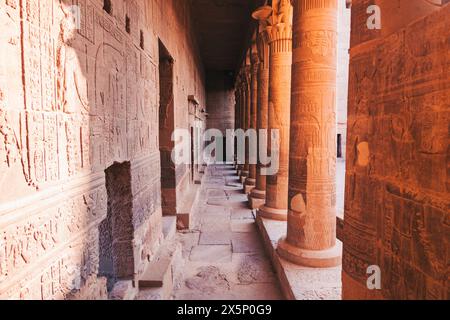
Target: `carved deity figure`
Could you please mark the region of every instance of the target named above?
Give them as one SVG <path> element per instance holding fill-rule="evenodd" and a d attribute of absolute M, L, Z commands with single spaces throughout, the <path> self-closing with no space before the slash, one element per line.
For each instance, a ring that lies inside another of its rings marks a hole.
<path fill-rule="evenodd" d="M 278 9 L 276 10 L 277 22 L 277 23 L 292 24 L 293 8 L 290 0 L 280 0 L 278 4 Z"/>
<path fill-rule="evenodd" d="M 17 158 L 17 140 L 13 130 L 8 122 L 6 111 L 0 109 L 0 134 L 3 138 L 4 151 L 6 152 L 6 156 L 5 160 L 8 167 L 11 167 L 12 163 L 16 162 Z M 0 108 L 2 108 L 1 103 Z"/>
<path fill-rule="evenodd" d="M 73 72 L 69 72 L 74 68 L 70 66 L 73 64 L 66 61 L 72 60 L 73 53 L 72 55 L 69 48 L 71 41 L 75 36 L 75 30 L 73 26 L 73 18 L 71 17 L 72 11 L 71 11 L 63 5 L 61 5 L 61 12 L 60 29 L 56 54 L 57 78 L 57 97 L 59 109 L 62 110 L 67 111 L 68 105 L 67 89 L 70 81 L 69 77 L 73 76 Z"/>

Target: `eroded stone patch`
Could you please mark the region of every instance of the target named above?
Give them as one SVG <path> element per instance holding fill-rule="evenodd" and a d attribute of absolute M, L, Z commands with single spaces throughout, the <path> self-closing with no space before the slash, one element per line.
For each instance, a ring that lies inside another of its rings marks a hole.
<path fill-rule="evenodd" d="M 242 261 L 239 265 L 237 273 L 237 276 L 239 283 L 244 284 L 262 283 L 275 281 L 274 275 L 271 269 L 266 260 L 262 256 L 258 255 L 246 255 Z"/>
<path fill-rule="evenodd" d="M 186 287 L 192 290 L 200 291 L 204 294 L 213 294 L 217 292 L 229 291 L 231 287 L 229 282 L 225 274 L 221 273 L 220 269 L 214 266 L 207 266 L 198 268 L 199 272 L 195 276 L 186 280 L 185 283 Z"/>

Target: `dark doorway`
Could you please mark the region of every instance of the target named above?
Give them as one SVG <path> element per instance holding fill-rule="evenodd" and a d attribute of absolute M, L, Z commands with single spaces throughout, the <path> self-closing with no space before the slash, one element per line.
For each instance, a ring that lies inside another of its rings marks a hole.
<path fill-rule="evenodd" d="M 132 210 L 132 204 L 133 198 L 132 194 L 130 164 L 128 161 L 124 163 L 115 163 L 105 171 L 106 179 L 107 201 L 107 218 L 99 225 L 99 273 L 108 279 L 108 290 L 111 291 L 116 281 L 122 279 L 131 279 L 134 274 L 134 264 L 133 247 L 134 229 L 132 219 L 133 215 Z"/>
<path fill-rule="evenodd" d="M 195 178 L 195 145 L 194 140 L 195 142 L 195 136 L 194 129 L 195 128 L 191 127 L 190 134 L 190 141 L 191 153 L 190 158 L 191 176 L 191 182 L 194 182 Z"/>
<path fill-rule="evenodd" d="M 227 141 L 226 137 L 223 137 L 222 140 L 222 145 L 223 149 L 222 156 L 223 157 L 222 161 L 225 165 L 227 162 Z"/>
<path fill-rule="evenodd" d="M 161 161 L 161 181 L 162 209 L 163 215 L 176 215 L 176 169 L 171 157 L 172 151 L 174 147 L 174 143 L 172 140 L 172 135 L 174 131 L 174 110 L 173 73 L 174 61 L 169 52 L 160 40 L 159 43 L 159 81 L 160 95 L 159 118 L 159 145 Z"/>
<path fill-rule="evenodd" d="M 337 158 L 342 158 L 342 135 L 340 134 L 338 134 L 337 139 Z"/>

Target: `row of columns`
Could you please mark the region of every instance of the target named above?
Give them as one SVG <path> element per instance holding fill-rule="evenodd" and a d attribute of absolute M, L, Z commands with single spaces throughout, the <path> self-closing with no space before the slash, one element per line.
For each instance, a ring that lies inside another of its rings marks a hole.
<path fill-rule="evenodd" d="M 279 168 L 276 174 L 267 176 L 262 175 L 263 164 L 259 161 L 257 165 L 249 164 L 249 150 L 246 142 L 246 162 L 239 169 L 251 207 L 258 210 L 258 216 L 262 218 L 287 221 L 287 235 L 278 244 L 278 252 L 283 258 L 298 264 L 311 267 L 330 267 L 340 264 L 340 251 L 336 239 L 336 86 L 338 0 L 274 0 L 270 4 L 257 9 L 252 16 L 260 22 L 257 36 L 238 78 L 236 88 L 236 128 L 249 129 L 268 129 L 268 142 L 267 153 L 269 157 L 277 149 L 279 156 Z M 279 134 L 279 143 L 271 145 L 271 134 L 275 129 Z"/>

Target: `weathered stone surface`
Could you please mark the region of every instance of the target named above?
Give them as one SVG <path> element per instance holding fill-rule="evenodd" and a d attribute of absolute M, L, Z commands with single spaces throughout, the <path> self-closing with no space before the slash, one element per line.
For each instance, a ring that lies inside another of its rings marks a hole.
<path fill-rule="evenodd" d="M 252 211 L 244 207 L 242 208 L 234 208 L 232 209 L 231 218 L 233 220 L 252 219 L 254 219 L 254 215 L 253 215 Z"/>
<path fill-rule="evenodd" d="M 225 204 L 222 202 L 213 202 L 216 204 L 211 205 L 212 201 L 208 201 L 206 206 L 205 206 L 201 209 L 201 213 L 202 217 L 218 217 L 216 218 L 226 217 L 230 216 L 231 212 L 230 208 L 228 208 L 220 204 Z"/>
<path fill-rule="evenodd" d="M 209 216 L 200 207 L 209 207 L 205 202 L 197 204 L 201 225 L 202 237 L 207 236 L 208 240 L 220 240 L 225 236 L 227 243 L 230 243 L 230 236 L 235 236 L 235 232 L 231 233 L 230 225 L 236 231 L 248 235 L 245 239 L 234 237 L 241 242 L 241 250 L 249 253 L 233 253 L 231 245 L 201 245 L 202 239 L 200 237 L 200 245 L 197 245 L 198 237 L 192 236 L 185 238 L 188 234 L 181 235 L 182 241 L 185 247 L 182 251 L 191 251 L 190 257 L 184 268 L 184 284 L 175 290 L 174 299 L 200 300 L 215 299 L 247 300 L 262 299 L 282 299 L 269 259 L 262 252 L 255 226 L 255 222 L 250 210 L 243 205 L 242 209 L 248 214 L 246 219 L 234 219 L 228 214 Z M 225 202 L 224 207 L 238 204 L 237 199 L 230 200 L 228 206 Z M 214 166 L 215 170 L 219 170 L 224 166 Z M 241 200 L 241 204 L 245 204 L 245 198 Z M 227 193 L 230 197 L 235 192 Z M 223 184 L 221 189 L 226 188 Z"/>
<path fill-rule="evenodd" d="M 269 48 L 267 33 L 265 32 L 266 22 L 262 20 L 259 23 L 256 42 L 257 42 L 257 52 L 259 60 L 259 67 L 257 75 L 258 79 L 257 96 L 256 98 L 257 102 L 257 116 L 256 127 L 258 131 L 258 141 L 262 141 L 261 130 L 268 130 L 268 118 L 269 114 L 268 112 L 269 98 L 270 52 L 270 46 Z M 261 170 L 263 169 L 260 153 L 258 155 L 258 161 L 256 169 L 256 183 L 255 188 L 250 196 L 252 198 L 257 199 L 253 202 L 262 202 L 257 205 L 253 205 L 252 200 L 249 201 L 251 209 L 256 209 L 260 207 L 265 203 L 266 181 L 266 176 L 261 174 Z M 260 146 L 258 146 L 258 152 L 260 152 Z M 255 12 L 252 16 L 255 17 Z"/>
<path fill-rule="evenodd" d="M 270 67 L 269 88 L 268 117 L 269 138 L 273 130 L 279 130 L 279 142 L 275 145 L 268 144 L 268 154 L 275 154 L 275 149 L 279 155 L 279 161 L 278 171 L 272 175 L 266 177 L 266 204 L 258 210 L 258 214 L 273 219 L 277 219 L 286 220 L 288 205 L 287 201 L 288 187 L 289 149 L 289 137 L 290 127 L 289 123 L 291 102 L 291 94 L 292 40 L 292 21 L 293 15 L 291 1 L 282 0 L 272 2 L 272 13 L 267 17 L 256 17 L 267 24 L 265 31 L 270 48 L 270 54 L 269 63 Z M 276 213 L 272 213 L 270 209 L 275 209 Z"/>
<path fill-rule="evenodd" d="M 25 0 L 21 1 L 0 1 L 0 23 L 2 27 L 0 44 L 0 298 L 41 299 L 85 298 L 106 298 L 106 280 L 101 273 L 113 273 L 114 277 L 133 276 L 142 272 L 148 260 L 156 251 L 162 238 L 161 205 L 174 199 L 161 197 L 161 182 L 177 189 L 179 197 L 183 198 L 186 184 L 183 177 L 161 179 L 160 152 L 158 144 L 159 98 L 159 77 L 158 37 L 163 42 L 173 57 L 182 63 L 174 72 L 173 99 L 178 125 L 188 126 L 188 111 L 184 106 L 188 94 L 195 94 L 203 107 L 205 103 L 203 72 L 194 44 L 189 9 L 186 2 L 168 3 L 164 1 L 112 1 L 111 15 L 103 10 L 102 1 L 92 0 L 69 1 L 45 0 Z M 104 170 L 116 163 L 129 163 L 127 182 L 117 178 L 112 184 L 125 191 L 122 196 L 106 190 Z M 71 23 L 74 19 L 73 3 L 79 5 L 80 28 L 76 29 Z M 107 217 L 108 208 L 116 207 L 124 215 Z M 189 170 L 176 169 L 183 175 L 189 176 Z M 189 65 L 181 66 L 183 61 L 190 61 Z M 175 32 L 175 25 L 184 32 Z"/>
<path fill-rule="evenodd" d="M 202 232 L 200 236 L 199 244 L 202 245 L 227 245 L 231 244 L 231 234 L 232 233 L 228 232 L 208 231 L 206 232 Z"/>
<path fill-rule="evenodd" d="M 183 258 L 188 259 L 192 249 L 194 246 L 198 245 L 200 234 L 200 232 L 195 232 L 193 231 L 191 232 L 187 231 L 189 232 L 178 233 L 176 239 L 181 243 L 182 247 L 182 252 Z"/>
<path fill-rule="evenodd" d="M 232 251 L 230 245 L 200 245 L 192 248 L 190 255 L 190 261 L 203 261 L 211 263 L 218 262 L 227 262 L 231 261 L 232 255 L 231 257 Z"/>
<path fill-rule="evenodd" d="M 201 267 L 198 273 L 195 277 L 186 280 L 186 286 L 190 289 L 202 292 L 204 294 L 213 294 L 219 291 L 225 291 L 230 290 L 230 286 L 229 282 L 224 274 L 222 274 L 218 268 L 213 266 Z"/>
<path fill-rule="evenodd" d="M 267 260 L 267 258 L 261 255 L 254 254 L 252 255 L 246 255 L 240 263 L 238 270 L 238 281 L 242 284 L 265 283 L 269 282 L 273 282 L 275 278 L 273 271 L 270 265 Z"/>
<path fill-rule="evenodd" d="M 344 23 L 349 14 L 341 0 L 274 0 L 254 11 L 264 1 L 12 0 L 0 0 L 0 232 L 0 299 L 171 299 L 174 285 L 176 299 L 278 299 L 282 297 L 253 225 L 255 216 L 248 206 L 259 209 L 258 226 L 285 296 L 290 299 L 338 299 L 342 296 L 346 299 L 448 299 L 449 193 L 449 57 L 450 4 L 446 1 L 400 0 L 352 0 L 350 77 L 347 81 L 349 26 Z M 245 163 L 230 163 L 237 158 L 227 148 L 225 164 L 206 167 L 201 150 L 208 144 L 199 139 L 208 127 L 224 133 L 228 129 L 280 129 L 280 143 L 268 145 L 269 154 L 280 147 L 279 172 L 266 178 L 260 174 L 264 166 L 252 164 L 249 143 L 245 144 Z M 163 286 L 137 292 L 139 282 L 150 261 L 156 261 L 166 244 L 177 249 L 162 258 L 164 268 L 147 274 L 148 284 Z M 369 29 L 367 8 L 374 3 L 381 8 L 382 29 Z M 381 290 L 367 290 L 368 266 L 381 267 Z M 322 267 L 338 264 L 341 242 L 336 241 L 336 214 L 338 218 L 338 236 L 344 242 L 343 269 Z M 191 134 L 189 141 L 171 136 L 178 128 Z M 173 151 L 189 158 L 188 163 L 173 163 Z M 175 226 L 187 230 L 175 236 Z M 332 264 L 323 260 L 332 252 Z M 280 221 L 266 221 L 262 216 Z"/>
<path fill-rule="evenodd" d="M 260 239 L 256 233 L 233 233 L 231 239 L 232 243 L 232 247 L 233 253 L 244 253 L 261 252 L 262 248 L 261 244 Z"/>
<path fill-rule="evenodd" d="M 341 281 L 341 267 L 329 268 L 311 268 L 297 265 L 282 258 L 277 252 L 278 240 L 285 234 L 287 226 L 287 221 L 276 221 L 259 217 L 257 220 L 257 225 L 262 237 L 265 250 L 271 259 L 284 296 L 290 300 L 339 300 L 342 298 L 341 291 L 342 286 Z"/>
<path fill-rule="evenodd" d="M 255 231 L 255 223 L 253 219 L 236 220 L 236 219 L 231 221 L 231 231 L 234 233 L 250 233 Z"/>
<path fill-rule="evenodd" d="M 401 1 L 394 7 L 390 1 L 380 1 L 380 7 L 387 25 L 375 32 L 362 28 L 366 17 L 362 14 L 367 1 L 354 1 L 352 9 L 352 39 L 349 92 L 349 131 L 347 150 L 348 158 L 344 223 L 343 286 L 343 299 L 449 299 L 449 285 L 446 272 L 448 268 L 449 229 L 449 175 L 448 171 L 449 153 L 448 125 L 450 120 L 448 106 L 450 92 L 448 72 L 449 54 L 450 6 L 432 6 L 423 1 Z M 381 290 L 367 290 L 367 267 L 375 264 L 381 268 L 382 280 Z M 433 10 L 437 11 L 423 18 L 419 18 Z"/>
<path fill-rule="evenodd" d="M 294 9 L 292 87 L 290 129 L 289 196 L 289 212 L 286 238 L 281 241 L 278 249 L 281 256 L 293 262 L 312 267 L 333 267 L 341 264 L 341 251 L 330 249 L 336 246 L 336 95 L 337 80 L 338 5 L 337 1 L 327 1 L 317 2 L 309 0 L 298 0 L 293 2 Z"/>

